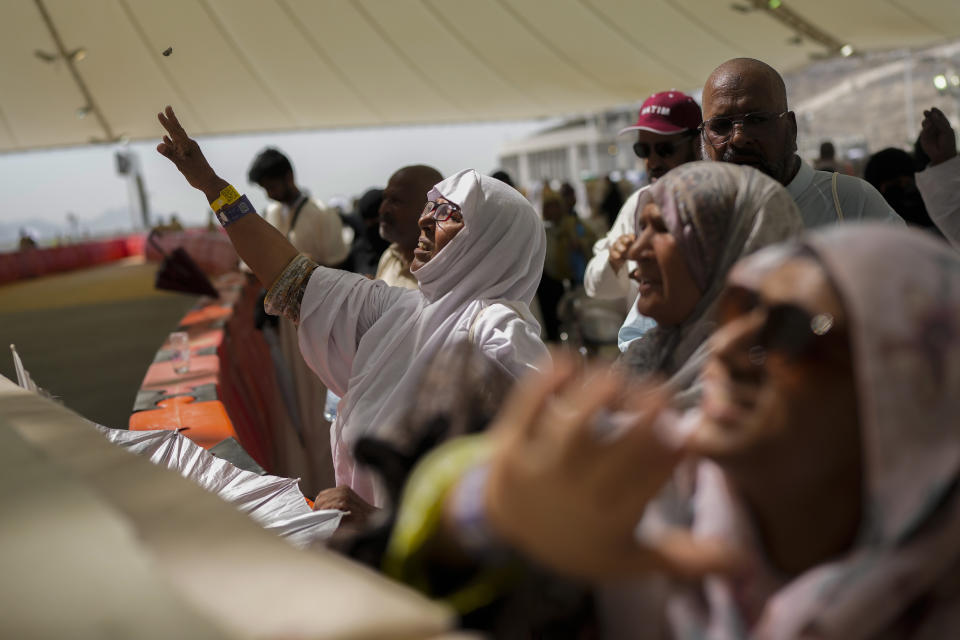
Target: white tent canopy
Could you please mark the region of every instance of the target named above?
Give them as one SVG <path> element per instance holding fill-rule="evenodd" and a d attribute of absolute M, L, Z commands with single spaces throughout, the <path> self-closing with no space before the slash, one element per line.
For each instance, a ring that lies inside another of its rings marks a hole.
<path fill-rule="evenodd" d="M 697 87 L 720 61 L 737 56 L 758 57 L 784 71 L 803 66 L 814 56 L 836 55 L 843 44 L 859 50 L 926 46 L 960 36 L 960 2 L 952 0 L 754 0 L 332 0 L 2 0 L 0 10 L 0 152 L 113 140 L 155 138 L 160 131 L 153 116 L 165 104 L 174 104 L 188 130 L 197 135 L 342 127 L 516 119 L 590 111 L 639 100 L 657 89 Z"/>

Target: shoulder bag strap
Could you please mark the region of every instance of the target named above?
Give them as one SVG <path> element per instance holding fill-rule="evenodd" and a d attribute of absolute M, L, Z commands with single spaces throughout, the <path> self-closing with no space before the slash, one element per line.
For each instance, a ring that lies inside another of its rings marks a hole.
<path fill-rule="evenodd" d="M 291 235 L 294 230 L 300 213 L 303 208 L 308 200 L 308 195 L 303 195 L 299 203 L 296 207 L 293 212 L 289 229 L 287 235 L 289 240 L 290 233 Z"/>
<path fill-rule="evenodd" d="M 836 213 L 838 222 L 843 222 L 844 220 L 843 212 L 841 206 L 838 191 L 838 172 L 833 172 L 832 181 L 832 191 Z"/>

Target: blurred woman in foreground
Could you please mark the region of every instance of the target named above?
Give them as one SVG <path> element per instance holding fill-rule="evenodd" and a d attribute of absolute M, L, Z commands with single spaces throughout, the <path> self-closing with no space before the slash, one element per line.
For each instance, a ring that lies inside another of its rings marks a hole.
<path fill-rule="evenodd" d="M 960 261 L 954 252 L 919 232 L 866 225 L 852 225 L 809 235 L 798 245 L 771 248 L 743 261 L 733 271 L 718 304 L 720 327 L 710 342 L 699 409 L 678 420 L 656 409 L 666 401 L 639 395 L 620 377 L 606 372 L 578 375 L 567 363 L 525 382 L 499 417 L 479 488 L 473 520 L 463 514 L 470 498 L 463 481 L 447 498 L 445 516 L 452 532 L 483 524 L 489 537 L 558 572 L 598 583 L 662 571 L 677 578 L 665 609 L 675 638 L 945 638 L 960 629 L 960 494 Z M 607 611 L 609 627 L 639 632 L 654 622 L 636 617 L 636 610 Z M 617 423 L 605 415 L 634 415 Z"/>

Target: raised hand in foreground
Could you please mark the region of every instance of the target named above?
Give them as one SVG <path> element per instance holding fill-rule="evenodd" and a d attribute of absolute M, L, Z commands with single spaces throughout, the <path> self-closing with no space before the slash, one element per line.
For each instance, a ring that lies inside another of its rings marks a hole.
<path fill-rule="evenodd" d="M 941 110 L 934 107 L 929 110 L 924 111 L 924 118 L 921 125 L 920 143 L 923 150 L 930 158 L 930 166 L 934 166 L 952 158 L 957 155 L 957 146 L 955 134 L 948 120 Z"/>
<path fill-rule="evenodd" d="M 215 200 L 223 187 L 227 186 L 227 182 L 218 177 L 204 156 L 197 142 L 189 137 L 179 121 L 172 107 L 168 105 L 164 111 L 158 114 L 158 120 L 167 132 L 163 137 L 161 142 L 157 147 L 158 152 L 172 162 L 185 178 L 190 185 L 199 190 L 204 191 L 210 201 Z"/>
<path fill-rule="evenodd" d="M 599 368 L 578 373 L 570 360 L 558 356 L 552 372 L 532 376 L 519 384 L 491 429 L 497 441 L 490 468 L 485 505 L 491 527 L 505 541 L 534 560 L 562 574 L 593 581 L 622 578 L 657 570 L 686 578 L 733 569 L 737 562 L 732 552 L 681 530 L 666 533 L 655 541 L 638 542 L 635 531 L 647 505 L 667 481 L 683 454 L 682 445 L 663 435 L 665 421 L 676 419 L 666 409 L 666 393 L 630 384 L 619 374 Z"/>

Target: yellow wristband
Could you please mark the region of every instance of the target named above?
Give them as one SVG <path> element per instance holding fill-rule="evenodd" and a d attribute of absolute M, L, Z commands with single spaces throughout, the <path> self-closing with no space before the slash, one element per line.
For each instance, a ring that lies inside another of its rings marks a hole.
<path fill-rule="evenodd" d="M 220 191 L 220 197 L 218 198 L 210 204 L 211 208 L 214 212 L 218 212 L 224 207 L 234 203 L 241 197 L 237 190 L 231 185 L 229 185 Z"/>

